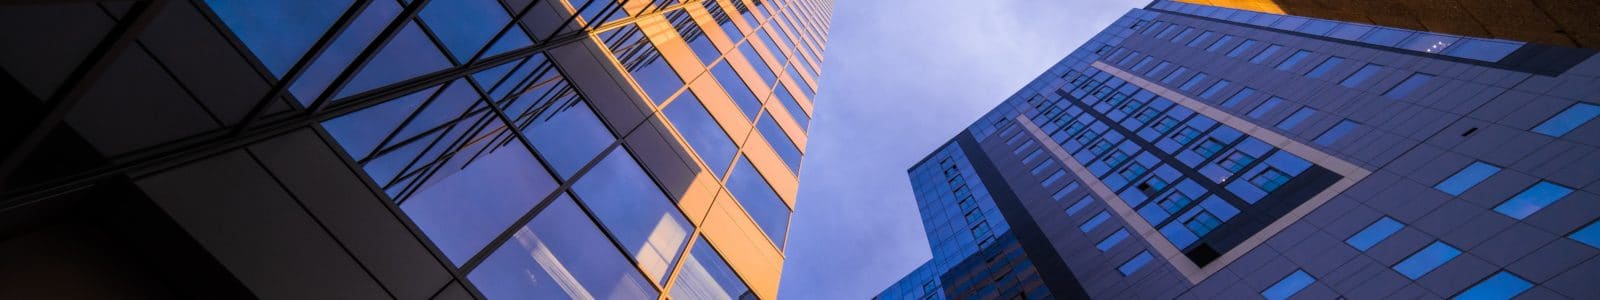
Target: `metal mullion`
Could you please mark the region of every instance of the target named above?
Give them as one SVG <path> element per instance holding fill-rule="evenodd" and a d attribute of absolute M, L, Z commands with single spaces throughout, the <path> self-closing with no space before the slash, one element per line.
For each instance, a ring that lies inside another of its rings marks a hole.
<path fill-rule="evenodd" d="M 428 98 L 424 100 L 399 123 L 382 139 L 370 150 L 364 151 L 364 153 L 372 153 L 362 158 L 363 163 L 370 160 L 375 155 L 378 150 L 384 149 L 391 145 L 394 139 L 412 123 L 416 118 L 424 113 L 451 87 L 454 81 L 440 85 Z M 381 103 L 386 103 L 395 99 L 390 99 Z"/>
<path fill-rule="evenodd" d="M 388 1 L 386 0 L 357 0 L 307 51 L 294 66 L 279 79 L 261 100 L 258 100 L 256 104 L 234 128 L 230 134 L 235 135 L 240 134 L 253 125 L 258 117 L 275 101 L 285 94 L 290 86 L 306 71 L 349 26 L 358 17 L 362 14 L 372 1 Z M 225 31 L 230 40 L 239 40 L 228 30 L 220 30 Z M 197 7 L 203 7 L 202 1 L 194 1 Z M 220 29 L 225 26 L 216 26 Z"/>
<path fill-rule="evenodd" d="M 534 36 L 536 39 L 547 36 L 552 38 L 553 40 L 556 35 L 561 34 L 563 29 L 574 21 L 580 16 L 581 12 L 598 0 L 594 0 L 586 3 L 578 8 L 574 8 L 570 15 L 558 25 L 554 27 L 553 32 L 546 34 Z M 564 1 L 562 1 L 568 5 L 562 5 L 563 8 L 571 5 Z M 530 5 L 530 10 L 532 9 Z"/>
<path fill-rule="evenodd" d="M 315 113 L 321 111 L 344 86 L 380 51 L 407 25 L 430 0 L 413 0 L 411 4 L 404 7 L 400 13 L 396 15 L 384 29 L 346 66 L 345 70 L 335 77 L 312 104 L 306 108 L 306 112 Z"/>
<path fill-rule="evenodd" d="M 424 149 L 409 161 L 399 171 L 403 172 L 411 169 L 415 167 L 425 167 L 427 164 L 418 165 L 424 155 L 430 150 L 435 149 L 456 126 L 459 126 L 473 114 L 479 112 L 469 111 L 465 115 L 447 123 L 419 134 L 399 143 L 403 145 L 391 147 L 384 152 L 384 154 L 391 153 L 398 150 L 408 144 L 415 142 L 419 142 L 427 136 L 435 132 L 440 132 L 439 137 L 434 137 Z M 474 130 L 479 129 L 477 124 L 468 124 L 463 136 L 456 139 L 458 140 L 467 136 Z M 371 162 L 378 153 L 360 162 L 364 165 Z M 382 184 L 386 189 L 396 183 L 393 179 L 391 182 Z M 443 147 L 455 147 L 455 141 L 445 143 Z M 440 150 L 445 152 L 439 155 L 451 153 L 457 149 Z"/>

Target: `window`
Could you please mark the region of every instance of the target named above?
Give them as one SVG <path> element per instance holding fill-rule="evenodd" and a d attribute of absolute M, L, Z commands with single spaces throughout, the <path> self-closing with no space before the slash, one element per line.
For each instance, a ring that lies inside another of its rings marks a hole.
<path fill-rule="evenodd" d="M 1307 107 L 1305 107 L 1298 110 L 1293 114 L 1277 124 L 1277 127 L 1283 130 L 1291 130 L 1296 129 L 1297 125 L 1315 113 L 1314 109 Z"/>
<path fill-rule="evenodd" d="M 1274 44 L 1269 46 L 1264 50 L 1252 58 L 1249 62 L 1253 64 L 1259 64 L 1264 62 L 1277 52 L 1284 48 L 1284 47 Z"/>
<path fill-rule="evenodd" d="M 744 59 L 754 68 L 761 79 L 770 86 L 776 81 L 776 74 L 766 62 L 761 58 L 753 47 L 751 43 L 744 43 L 737 47 Z"/>
<path fill-rule="evenodd" d="M 1041 185 L 1047 187 L 1051 185 L 1065 176 L 1066 174 L 1065 170 L 1058 170 L 1041 182 Z"/>
<path fill-rule="evenodd" d="M 1230 108 L 1236 106 L 1245 99 L 1249 98 L 1256 90 L 1249 88 L 1244 88 L 1220 104 L 1224 107 Z"/>
<path fill-rule="evenodd" d="M 1148 251 L 1142 251 L 1134 257 L 1120 265 L 1118 271 L 1125 276 L 1131 275 L 1139 270 L 1150 261 L 1154 258 L 1151 255 Z"/>
<path fill-rule="evenodd" d="M 1217 162 L 1217 164 L 1232 173 L 1236 173 L 1243 170 L 1255 160 L 1254 156 L 1245 153 L 1241 151 L 1234 151 L 1222 160 Z"/>
<path fill-rule="evenodd" d="M 343 88 L 339 89 L 336 98 L 340 98 L 444 69 L 453 65 L 413 21 L 408 23 L 367 63 L 361 69 Z"/>
<path fill-rule="evenodd" d="M 1137 57 L 1141 54 L 1137 51 L 1133 51 L 1133 52 L 1125 56 L 1119 61 L 1115 64 L 1120 65 L 1127 65 L 1133 61 Z"/>
<path fill-rule="evenodd" d="M 1205 31 L 1200 35 L 1186 44 L 1187 47 L 1195 47 L 1199 45 L 1204 41 L 1209 39 L 1216 34 L 1211 31 Z"/>
<path fill-rule="evenodd" d="M 1174 192 L 1156 203 L 1160 208 L 1170 214 L 1174 214 L 1190 204 L 1194 200 L 1181 192 Z"/>
<path fill-rule="evenodd" d="M 1319 78 L 1340 65 L 1345 60 L 1340 57 L 1334 56 L 1328 58 L 1308 72 L 1305 76 L 1308 78 L 1314 79 Z"/>
<path fill-rule="evenodd" d="M 1206 79 L 1207 74 L 1203 73 L 1198 73 L 1185 82 L 1180 88 L 1181 90 L 1186 91 L 1192 91 L 1198 84 Z"/>
<path fill-rule="evenodd" d="M 1086 233 L 1091 231 L 1099 226 L 1109 219 L 1109 213 L 1106 211 L 1101 211 L 1100 213 L 1094 216 L 1080 225 L 1080 230 Z"/>
<path fill-rule="evenodd" d="M 758 122 L 756 127 L 765 139 L 771 146 L 785 163 L 792 172 L 798 173 L 803 154 L 787 133 L 779 126 L 769 113 L 763 116 Z"/>
<path fill-rule="evenodd" d="M 1175 70 L 1171 73 L 1162 79 L 1162 83 L 1169 84 L 1173 83 L 1177 78 L 1181 76 L 1189 70 L 1185 67 L 1180 66 Z"/>
<path fill-rule="evenodd" d="M 1313 142 L 1319 145 L 1325 146 L 1329 146 L 1340 139 L 1358 126 L 1357 122 L 1346 119 L 1339 123 L 1324 132 L 1314 139 Z"/>
<path fill-rule="evenodd" d="M 1190 151 L 1200 155 L 1202 158 L 1210 158 L 1225 148 L 1225 144 L 1216 138 L 1208 137 Z"/>
<path fill-rule="evenodd" d="M 1041 174 L 1045 170 L 1053 165 L 1053 160 L 1046 160 L 1041 162 L 1035 167 L 1030 171 L 1031 174 L 1036 176 Z"/>
<path fill-rule="evenodd" d="M 1409 278 L 1415 280 L 1448 262 L 1461 253 L 1458 249 L 1439 241 L 1435 242 L 1415 253 L 1393 266 L 1395 270 Z"/>
<path fill-rule="evenodd" d="M 797 101 L 788 90 L 785 84 L 779 83 L 775 87 L 773 94 L 779 101 L 789 114 L 800 127 L 803 130 L 807 128 L 810 120 L 807 112 L 803 110 Z"/>
<path fill-rule="evenodd" d="M 738 276 L 718 253 L 701 237 L 696 241 L 678 274 L 678 278 L 669 295 L 675 299 L 737 299 L 741 296 L 750 292 L 749 288 Z"/>
<path fill-rule="evenodd" d="M 1036 149 L 1023 159 L 1021 161 L 1024 163 L 1032 162 L 1034 160 L 1042 156 L 1043 154 L 1043 150 L 1042 148 L 1040 149 Z"/>
<path fill-rule="evenodd" d="M 1193 33 L 1195 29 L 1191 27 L 1192 28 L 1186 28 L 1178 34 L 1174 36 L 1171 40 L 1171 41 L 1176 42 L 1183 39 L 1183 38 L 1188 36 Z"/>
<path fill-rule="evenodd" d="M 433 183 L 419 189 L 401 204 L 401 208 L 452 262 L 458 265 L 464 263 L 530 210 L 559 185 L 521 143 L 510 143 L 492 150 L 480 156 L 466 155 L 455 155 L 447 159 L 454 164 L 465 164 L 450 172 L 439 172 L 428 180 Z M 519 184 L 494 184 L 499 181 L 514 182 Z"/>
<path fill-rule="evenodd" d="M 556 199 L 498 249 L 493 252 L 467 276 L 485 297 L 500 299 L 550 297 L 554 295 L 575 298 L 592 297 L 600 299 L 649 299 L 658 297 L 656 290 L 637 270 L 586 214 L 565 194 Z"/>
<path fill-rule="evenodd" d="M 1248 112 L 1247 116 L 1251 118 L 1259 119 L 1269 112 L 1284 101 L 1282 98 L 1276 97 L 1275 96 L 1270 98 L 1255 108 Z"/>
<path fill-rule="evenodd" d="M 1382 66 L 1375 64 L 1367 64 L 1340 82 L 1341 86 L 1352 88 L 1356 87 L 1371 77 L 1375 75 L 1381 70 Z"/>
<path fill-rule="evenodd" d="M 673 125 L 709 168 L 713 173 L 713 178 L 719 178 L 726 173 L 729 164 L 731 164 L 738 149 L 728 135 L 691 92 L 686 92 L 668 106 L 662 109 L 662 114 L 668 118 Z"/>
<path fill-rule="evenodd" d="M 1600 105 L 1585 103 L 1578 103 L 1547 120 L 1536 127 L 1532 131 L 1554 137 L 1559 137 L 1586 123 L 1600 115 Z"/>
<path fill-rule="evenodd" d="M 1284 71 L 1288 71 L 1296 66 L 1303 60 L 1310 55 L 1311 52 L 1304 50 L 1298 50 L 1292 54 L 1286 59 L 1278 64 L 1275 69 Z"/>
<path fill-rule="evenodd" d="M 1214 96 L 1231 83 L 1227 80 L 1219 80 L 1203 92 L 1202 92 L 1200 96 L 1205 99 L 1212 100 Z M 1249 90 L 1247 87 L 1245 90 Z M 1241 93 L 1245 91 L 1242 90 Z"/>
<path fill-rule="evenodd" d="M 788 61 L 788 59 L 784 52 L 780 50 L 781 46 L 775 42 L 773 38 L 767 32 L 767 30 L 763 30 L 758 29 L 756 32 L 757 37 L 776 61 L 781 65 Z"/>
<path fill-rule="evenodd" d="M 1179 120 L 1171 117 L 1163 117 L 1151 128 L 1160 133 L 1165 133 L 1169 131 L 1178 125 Z"/>
<path fill-rule="evenodd" d="M 364 10 L 328 47 L 290 86 L 288 90 L 307 108 L 327 89 L 329 84 L 347 67 L 392 20 L 402 9 L 394 2 L 379 1 L 368 5 Z M 288 69 L 279 70 L 272 64 L 281 64 L 284 62 L 268 62 L 269 59 L 283 59 L 281 58 L 269 58 L 260 53 L 255 54 L 275 75 L 279 76 Z M 436 65 L 449 65 L 435 50 L 432 56 Z M 210 5 L 220 16 L 223 12 L 217 9 L 216 2 Z M 426 64 L 427 57 L 419 57 L 419 63 Z M 225 1 L 229 3 L 247 4 L 247 2 Z M 318 7 L 326 7 L 328 4 L 318 3 Z M 280 1 L 285 5 L 293 1 Z M 245 12 L 252 14 L 259 14 L 264 12 Z M 252 48 L 251 52 L 260 52 Z M 246 41 L 248 47 L 250 42 Z"/>
<path fill-rule="evenodd" d="M 1205 49 L 1205 51 L 1210 52 L 1216 52 L 1225 46 L 1229 42 L 1233 39 L 1233 36 L 1225 35 L 1220 38 Z"/>
<path fill-rule="evenodd" d="M 1434 188 L 1454 196 L 1458 196 L 1469 189 L 1501 170 L 1500 168 L 1480 161 L 1475 162 L 1460 170 L 1450 177 L 1436 184 Z"/>
<path fill-rule="evenodd" d="M 730 62 L 724 61 L 710 68 L 710 72 L 715 78 L 715 79 L 730 96 L 734 102 L 740 109 L 743 114 L 748 118 L 753 118 L 758 114 L 761 108 L 761 102 L 752 91 L 752 90 L 730 65 Z"/>
<path fill-rule="evenodd" d="M 611 132 L 586 104 L 578 102 L 565 109 L 547 109 L 533 120 L 534 124 L 525 128 L 523 132 L 533 146 L 562 178 L 568 178 L 598 155 L 602 150 L 611 145 L 615 138 Z"/>
<path fill-rule="evenodd" d="M 1201 210 L 1184 223 L 1185 226 L 1197 236 L 1204 236 L 1213 230 L 1221 224 L 1221 220 L 1214 215 L 1207 211 Z"/>
<path fill-rule="evenodd" d="M 431 2 L 420 12 L 420 16 L 434 34 L 459 61 L 465 62 L 469 60 L 489 43 L 511 19 L 498 1 L 473 0 L 471 1 L 451 1 Z M 512 26 L 501 41 L 496 43 L 485 56 L 497 54 L 504 51 L 531 45 L 532 41 L 521 30 L 519 26 Z"/>
<path fill-rule="evenodd" d="M 1148 167 L 1136 161 L 1128 164 L 1130 165 L 1118 174 L 1125 180 L 1131 181 L 1137 178 L 1143 174 L 1148 171 Z"/>
<path fill-rule="evenodd" d="M 1201 132 L 1193 127 L 1186 126 L 1171 137 L 1172 140 L 1181 144 L 1187 144 L 1197 138 L 1198 138 Z"/>
<path fill-rule="evenodd" d="M 1494 208 L 1494 210 L 1510 217 L 1521 220 L 1564 197 L 1572 192 L 1571 189 L 1546 181 L 1542 181 L 1533 185 Z"/>
<path fill-rule="evenodd" d="M 667 100 L 677 91 L 684 86 L 684 82 L 669 64 L 649 39 L 645 37 L 638 27 L 630 24 L 621 28 L 605 32 L 600 34 L 601 39 L 605 41 L 612 55 L 632 76 L 647 96 L 657 104 L 661 104 Z"/>
<path fill-rule="evenodd" d="M 1155 67 L 1151 69 L 1144 74 L 1145 77 L 1149 77 L 1159 73 L 1172 66 L 1170 62 L 1163 61 L 1155 66 Z"/>
<path fill-rule="evenodd" d="M 1272 300 L 1280 300 L 1289 298 L 1313 283 L 1315 279 L 1302 270 L 1297 269 L 1295 272 L 1285 277 L 1262 292 L 1261 294 L 1265 299 Z"/>
<path fill-rule="evenodd" d="M 1248 51 L 1256 42 L 1255 40 L 1247 39 L 1238 45 L 1226 55 L 1229 57 L 1236 58 L 1242 55 L 1243 53 Z"/>
<path fill-rule="evenodd" d="M 1088 206 L 1094 201 L 1092 196 L 1086 196 L 1065 210 L 1065 213 L 1070 216 L 1075 214 Z"/>
<path fill-rule="evenodd" d="M 1389 217 L 1385 216 L 1361 230 L 1345 241 L 1349 245 L 1360 251 L 1365 251 L 1397 232 L 1405 226 L 1403 224 Z"/>
<path fill-rule="evenodd" d="M 292 68 L 311 47 L 346 10 L 352 1 L 348 0 L 334 1 L 236 1 L 206 0 L 207 4 L 218 17 L 275 76 L 281 77 Z"/>
<path fill-rule="evenodd" d="M 1431 80 L 1434 76 L 1429 74 L 1419 73 L 1415 73 L 1385 93 L 1384 96 L 1393 99 L 1399 99 L 1405 97 Z"/>
<path fill-rule="evenodd" d="M 1533 284 L 1526 280 L 1506 271 L 1500 271 L 1481 282 L 1455 296 L 1451 299 L 1512 299 L 1531 288 Z"/>
<path fill-rule="evenodd" d="M 616 148 L 604 159 L 594 166 L 573 185 L 572 189 L 599 222 L 630 255 L 635 258 L 648 277 L 664 282 L 688 239 L 688 234 L 693 228 L 679 210 L 624 148 Z M 523 257 L 530 252 L 522 252 Z"/>
<path fill-rule="evenodd" d="M 1142 59 L 1131 68 L 1130 67 L 1129 71 L 1141 69 L 1150 64 L 1153 60 L 1153 56 L 1146 56 Z"/>
<path fill-rule="evenodd" d="M 1249 179 L 1250 183 L 1263 191 L 1270 192 L 1275 190 L 1288 182 L 1291 178 L 1289 175 L 1273 167 L 1269 167 Z"/>
<path fill-rule="evenodd" d="M 1600 221 L 1592 222 L 1587 226 L 1568 235 L 1569 238 L 1596 248 L 1600 248 Z"/>
<path fill-rule="evenodd" d="M 741 157 L 727 180 L 727 189 L 739 203 L 751 216 L 778 248 L 782 250 L 791 212 L 788 206 L 778 195 L 763 176 L 750 163 L 746 158 Z"/>
<path fill-rule="evenodd" d="M 1060 201 L 1064 199 L 1067 195 L 1076 190 L 1081 186 L 1078 182 L 1074 181 L 1069 183 L 1065 186 L 1059 189 L 1052 195 L 1052 199 L 1056 201 Z"/>
<path fill-rule="evenodd" d="M 1130 235 L 1124 227 L 1113 233 L 1100 241 L 1096 244 L 1096 248 L 1102 251 L 1107 251 L 1128 237 Z"/>

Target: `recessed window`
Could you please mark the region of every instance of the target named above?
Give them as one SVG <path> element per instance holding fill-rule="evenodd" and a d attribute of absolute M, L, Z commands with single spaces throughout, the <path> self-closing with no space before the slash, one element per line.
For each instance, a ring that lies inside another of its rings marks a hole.
<path fill-rule="evenodd" d="M 1366 81 L 1368 79 L 1377 74 L 1382 69 L 1382 65 L 1372 64 L 1367 64 L 1340 82 L 1340 85 L 1345 87 L 1354 88 Z"/>
<path fill-rule="evenodd" d="M 1142 251 L 1137 255 L 1124 263 L 1118 268 L 1119 272 L 1125 276 L 1131 275 L 1139 270 L 1150 261 L 1154 258 L 1150 255 L 1148 251 Z"/>
<path fill-rule="evenodd" d="M 1546 181 L 1541 181 L 1528 188 L 1497 206 L 1494 210 L 1510 217 L 1521 220 L 1544 208 L 1571 193 L 1572 189 L 1568 188 Z"/>
<path fill-rule="evenodd" d="M 1329 146 L 1336 142 L 1353 130 L 1359 125 L 1356 122 L 1346 119 L 1324 132 L 1313 140 L 1316 144 L 1324 146 Z"/>
<path fill-rule="evenodd" d="M 1417 89 L 1429 82 L 1434 76 L 1429 74 L 1419 73 L 1415 73 L 1385 93 L 1384 96 L 1393 99 L 1399 99 L 1405 97 Z"/>
<path fill-rule="evenodd" d="M 1596 248 L 1600 248 L 1600 221 L 1596 221 L 1591 223 L 1587 226 L 1568 235 L 1568 237 L 1572 239 Z"/>
<path fill-rule="evenodd" d="M 1284 47 L 1275 44 L 1269 46 L 1264 50 L 1253 57 L 1249 62 L 1253 64 L 1259 64 L 1264 62 L 1277 52 L 1282 50 Z"/>
<path fill-rule="evenodd" d="M 1029 172 L 1035 176 L 1039 175 L 1048 168 L 1052 166 L 1053 160 L 1046 160 L 1041 162 Z"/>
<path fill-rule="evenodd" d="M 1198 86 L 1199 83 L 1203 81 L 1207 78 L 1207 74 L 1203 73 L 1198 73 L 1185 82 L 1184 84 L 1180 86 L 1180 89 L 1184 91 L 1191 91 Z"/>
<path fill-rule="evenodd" d="M 1315 114 L 1315 109 L 1305 107 L 1298 110 L 1287 118 L 1275 125 L 1282 130 L 1292 130 L 1296 128 L 1298 124 L 1299 124 L 1314 114 Z"/>
<path fill-rule="evenodd" d="M 1278 300 L 1287 299 L 1307 287 L 1316 280 L 1301 269 L 1296 271 L 1280 280 L 1261 293 L 1264 298 L 1270 300 Z"/>
<path fill-rule="evenodd" d="M 1256 157 L 1241 151 L 1234 151 L 1223 159 L 1216 163 L 1231 173 L 1236 173 L 1241 171 L 1255 161 Z"/>
<path fill-rule="evenodd" d="M 1172 66 L 1170 62 L 1163 61 L 1155 66 L 1155 67 L 1151 69 L 1144 74 L 1145 77 L 1149 77 L 1159 73 Z"/>
<path fill-rule="evenodd" d="M 1021 145 L 1020 145 L 1012 151 L 1014 155 L 1020 154 L 1024 151 L 1026 151 L 1030 147 L 1037 144 L 1032 140 L 1030 139 L 1025 142 Z"/>
<path fill-rule="evenodd" d="M 1288 174 L 1273 167 L 1268 167 L 1248 180 L 1249 183 L 1266 192 L 1271 192 L 1287 183 L 1292 178 Z"/>
<path fill-rule="evenodd" d="M 1298 50 L 1292 54 L 1284 61 L 1279 63 L 1275 68 L 1278 70 L 1288 71 L 1296 66 L 1303 60 L 1311 54 L 1311 52 L 1304 50 Z"/>
<path fill-rule="evenodd" d="M 1043 150 L 1042 148 L 1040 149 L 1036 149 L 1032 152 L 1026 157 L 1021 161 L 1024 163 L 1028 163 L 1042 156 L 1043 154 Z"/>
<path fill-rule="evenodd" d="M 1141 69 L 1150 64 L 1153 60 L 1153 56 L 1146 56 L 1143 58 L 1139 62 L 1129 69 L 1130 71 L 1135 70 Z"/>
<path fill-rule="evenodd" d="M 1065 213 L 1070 216 L 1075 214 L 1090 205 L 1094 200 L 1092 196 L 1086 196 L 1065 210 Z"/>
<path fill-rule="evenodd" d="M 1193 200 L 1192 198 L 1180 192 L 1176 191 L 1155 203 L 1163 210 L 1170 214 L 1173 214 L 1188 206 Z"/>
<path fill-rule="evenodd" d="M 1475 162 L 1452 175 L 1434 186 L 1434 188 L 1454 196 L 1458 196 L 1479 183 L 1501 170 L 1501 168 L 1479 161 L 1481 162 Z"/>
<path fill-rule="evenodd" d="M 1368 226 L 1345 241 L 1349 245 L 1360 251 L 1365 251 L 1397 232 L 1405 226 L 1403 224 L 1386 216 Z"/>
<path fill-rule="evenodd" d="M 1098 214 L 1094 216 L 1080 225 L 1080 230 L 1086 233 L 1091 231 L 1099 226 L 1109 219 L 1109 214 L 1107 211 L 1103 211 Z"/>
<path fill-rule="evenodd" d="M 1188 220 L 1184 222 L 1185 227 L 1186 227 L 1197 236 L 1204 236 L 1215 229 L 1217 227 L 1221 225 L 1221 220 L 1214 215 L 1207 211 L 1202 210 L 1197 213 Z"/>
<path fill-rule="evenodd" d="M 1584 124 L 1600 115 L 1600 105 L 1585 103 L 1578 103 L 1552 117 L 1533 129 L 1533 131 L 1550 136 L 1559 137 Z"/>
<path fill-rule="evenodd" d="M 1210 158 L 1225 148 L 1225 144 L 1216 138 L 1208 137 L 1194 148 L 1191 151 L 1199 155 L 1204 158 Z"/>
<path fill-rule="evenodd" d="M 1500 271 L 1474 286 L 1455 296 L 1453 299 L 1511 299 L 1519 295 L 1532 287 L 1532 283 L 1509 272 L 1505 271 Z"/>
<path fill-rule="evenodd" d="M 1185 28 L 1184 30 L 1177 35 L 1173 36 L 1172 40 L 1170 41 L 1176 42 L 1182 40 L 1186 37 L 1191 35 L 1195 30 L 1195 28 Z"/>
<path fill-rule="evenodd" d="M 1052 199 L 1056 201 L 1064 200 L 1066 196 L 1072 192 L 1077 190 L 1080 186 L 1079 182 L 1074 181 L 1069 183 L 1052 194 Z"/>
<path fill-rule="evenodd" d="M 1442 242 L 1436 241 L 1415 253 L 1393 266 L 1393 269 L 1413 280 L 1417 279 L 1439 267 L 1461 254 L 1461 251 L 1456 248 Z"/>
<path fill-rule="evenodd" d="M 1041 182 L 1041 186 L 1049 186 L 1056 182 L 1065 177 L 1066 173 L 1065 170 L 1058 170 Z"/>
<path fill-rule="evenodd" d="M 1221 103 L 1222 106 L 1226 108 L 1231 108 L 1238 105 L 1240 103 L 1245 99 L 1250 98 L 1256 90 L 1247 87 L 1240 90 L 1226 100 Z"/>
<path fill-rule="evenodd" d="M 1224 46 L 1234 38 L 1233 36 L 1225 35 L 1220 38 L 1205 49 L 1208 52 L 1216 52 L 1223 48 Z"/>
<path fill-rule="evenodd" d="M 1198 138 L 1201 132 L 1193 127 L 1186 126 L 1171 137 L 1172 140 L 1181 144 L 1187 144 L 1197 138 Z"/>
<path fill-rule="evenodd" d="M 1257 43 L 1255 40 L 1247 39 L 1245 41 L 1238 45 L 1226 55 L 1229 57 L 1233 57 L 1235 58 L 1240 56 L 1244 53 L 1248 51 L 1253 45 Z"/>
<path fill-rule="evenodd" d="M 1096 244 L 1096 248 L 1102 251 L 1107 251 L 1127 238 L 1130 235 L 1124 227 L 1106 237 Z"/>
<path fill-rule="evenodd" d="M 1186 44 L 1187 47 L 1195 47 L 1199 45 L 1204 41 L 1209 39 L 1215 35 L 1215 33 L 1211 31 L 1205 31 L 1200 35 Z"/>
<path fill-rule="evenodd" d="M 1324 75 L 1340 65 L 1344 60 L 1343 58 L 1335 56 L 1334 57 L 1330 57 L 1315 67 L 1305 75 L 1308 78 L 1314 79 L 1322 77 Z"/>
<path fill-rule="evenodd" d="M 1201 98 L 1211 100 L 1218 93 L 1223 89 L 1225 89 L 1231 82 L 1227 80 L 1220 80 L 1211 86 L 1201 93 Z M 1249 90 L 1247 87 L 1245 90 Z"/>
<path fill-rule="evenodd" d="M 1284 101 L 1282 98 L 1276 97 L 1271 97 L 1260 105 L 1250 111 L 1247 115 L 1251 118 L 1259 119 L 1269 112 L 1274 108 L 1279 105 Z"/>
<path fill-rule="evenodd" d="M 1125 56 L 1117 62 L 1117 65 L 1126 65 L 1132 62 L 1136 58 L 1141 54 L 1137 51 L 1133 51 L 1133 52 Z"/>
<path fill-rule="evenodd" d="M 1176 79 L 1180 77 L 1189 70 L 1185 67 L 1180 66 L 1175 70 L 1162 79 L 1162 83 L 1169 84 L 1173 83 Z"/>

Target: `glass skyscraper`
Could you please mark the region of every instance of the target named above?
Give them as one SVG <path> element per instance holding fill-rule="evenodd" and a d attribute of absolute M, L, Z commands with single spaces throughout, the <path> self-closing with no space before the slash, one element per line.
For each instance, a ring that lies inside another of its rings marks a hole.
<path fill-rule="evenodd" d="M 1594 281 L 1600 273 L 1600 121 L 1600 61 L 1593 50 L 1475 37 L 1468 37 L 1160 0 L 1128 13 L 908 170 L 934 258 L 878 295 L 878 299 L 1130 299 L 1446 298 L 1479 299 L 1600 297 Z"/>
<path fill-rule="evenodd" d="M 468 299 L 472 298 L 775 299 L 786 237 L 828 32 L 832 0 L 619 0 L 49 1 L 0 5 L 0 75 L 0 123 L 0 265 L 6 274 L 30 274 L 0 283 L 0 298 L 213 298 Z"/>

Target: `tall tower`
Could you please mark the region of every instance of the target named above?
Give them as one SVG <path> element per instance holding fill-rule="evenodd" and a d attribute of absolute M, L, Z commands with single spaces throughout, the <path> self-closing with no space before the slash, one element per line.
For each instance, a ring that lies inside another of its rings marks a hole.
<path fill-rule="evenodd" d="M 463 299 L 467 298 L 748 299 L 775 298 L 789 222 L 828 33 L 832 0 L 610 0 L 44 1 L 1 5 L 0 95 L 6 96 L 0 113 L 0 214 L 1 298 L 220 298 Z"/>

